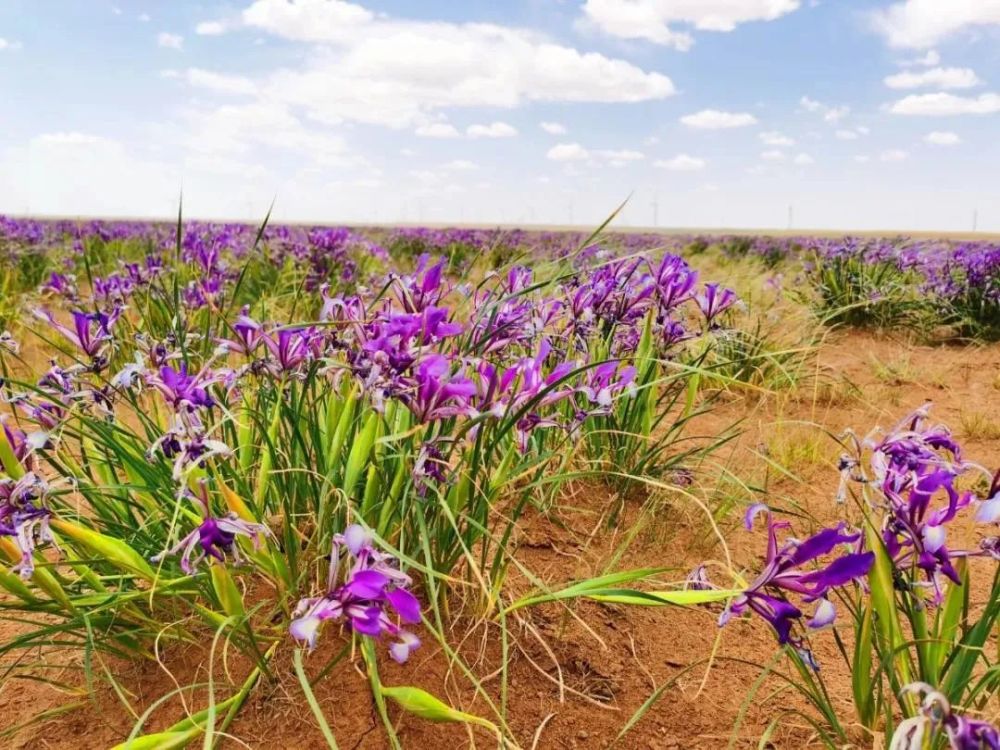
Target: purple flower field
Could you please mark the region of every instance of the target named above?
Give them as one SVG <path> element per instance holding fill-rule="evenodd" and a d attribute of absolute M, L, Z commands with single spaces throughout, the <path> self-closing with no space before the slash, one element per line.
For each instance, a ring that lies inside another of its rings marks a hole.
<path fill-rule="evenodd" d="M 304 727 L 300 746 L 353 747 L 371 732 L 380 747 L 432 746 L 469 740 L 483 746 L 534 747 L 550 719 L 525 720 L 529 693 L 549 712 L 597 712 L 577 737 L 657 746 L 655 725 L 728 669 L 750 670 L 714 717 L 733 738 L 750 731 L 755 747 L 781 736 L 788 747 L 999 748 L 996 661 L 1000 597 L 1000 489 L 995 344 L 1000 335 L 1000 243 L 925 239 L 699 236 L 645 233 L 28 220 L 0 217 L 0 532 L 4 689 L 33 681 L 70 696 L 93 692 L 92 705 L 25 698 L 3 736 L 13 739 L 102 706 L 101 747 L 182 747 L 254 740 L 252 717 L 280 711 Z M 629 668 L 601 694 L 598 663 L 565 657 L 580 642 L 607 652 L 618 629 L 634 627 L 648 652 L 693 638 L 669 660 L 641 657 L 632 638 Z M 924 401 L 932 376 L 891 355 L 954 368 L 936 378 L 952 428 Z M 878 396 L 854 383 L 860 347 L 871 347 L 866 377 Z M 162 667 L 172 682 L 115 679 Z"/>

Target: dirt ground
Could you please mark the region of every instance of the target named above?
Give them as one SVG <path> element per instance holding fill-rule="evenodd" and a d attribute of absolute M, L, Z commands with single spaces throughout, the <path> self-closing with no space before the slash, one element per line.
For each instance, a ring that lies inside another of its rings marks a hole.
<path fill-rule="evenodd" d="M 772 719 L 803 704 L 771 678 L 749 702 L 746 697 L 777 650 L 773 633 L 758 619 L 741 619 L 719 630 L 716 609 L 641 608 L 581 602 L 525 609 L 510 621 L 508 717 L 511 729 L 521 748 L 608 748 L 628 719 L 654 691 L 667 685 L 658 701 L 616 746 L 657 750 L 756 746 Z M 841 450 L 830 436 L 850 427 L 863 434 L 875 425 L 890 426 L 915 407 L 932 400 L 934 420 L 948 424 L 963 442 L 967 457 L 995 470 L 1000 463 L 1000 347 L 918 346 L 899 339 L 854 332 L 832 334 L 817 353 L 816 375 L 794 391 L 768 395 L 727 396 L 705 422 L 707 431 L 739 421 L 742 435 L 715 455 L 698 480 L 711 487 L 720 465 L 764 491 L 759 498 L 779 508 L 830 521 L 835 516 L 836 462 Z M 625 498 L 622 519 L 612 530 L 606 515 L 622 501 L 604 486 L 582 486 L 564 499 L 550 516 L 529 515 L 518 534 L 519 561 L 552 586 L 616 569 L 664 566 L 675 572 L 664 578 L 681 581 L 696 564 L 725 556 L 698 505 L 680 498 Z M 107 680 L 98 678 L 88 690 L 82 675 L 83 656 L 38 652 L 32 673 L 82 686 L 70 695 L 39 680 L 7 679 L 0 690 L 0 728 L 15 727 L 38 713 L 81 705 L 7 737 L 0 746 L 10 748 L 103 748 L 124 740 L 135 721 Z M 277 660 L 275 681 L 262 681 L 231 727 L 223 748 L 316 748 L 325 746 L 286 656 Z M 371 750 L 388 746 L 359 657 L 345 659 L 316 686 L 317 697 L 341 747 Z M 176 687 L 207 679 L 206 647 L 173 648 L 162 653 L 162 663 L 107 663 L 132 705 L 144 707 Z M 387 684 L 417 684 L 465 711 L 489 717 L 491 712 L 458 671 L 450 671 L 447 655 L 428 637 L 405 668 L 381 659 L 382 680 Z M 457 602 L 448 642 L 457 647 L 494 701 L 500 701 L 501 638 L 497 625 L 478 621 Z M 390 706 L 404 748 L 494 747 L 497 742 L 482 730 L 427 722 Z M 744 532 L 740 522 L 750 495 L 721 481 L 713 500 L 731 499 L 733 510 L 718 521 L 736 565 L 755 568 L 763 549 L 763 534 Z M 845 718 L 851 716 L 849 677 L 829 633 L 820 633 L 812 640 L 824 677 Z M 776 748 L 809 747 L 812 735 L 806 722 L 789 714 L 769 741 Z M 313 675 L 342 648 L 346 641 L 329 628 L 306 666 Z M 152 714 L 146 729 L 168 727 L 184 710 L 176 699 Z M 236 655 L 228 664 L 236 680 L 247 671 Z M 0 638 L 15 637 L 17 624 L 0 624 Z M 204 707 L 203 692 L 191 700 L 192 711 Z M 809 520 L 795 521 L 800 535 L 808 532 Z"/>

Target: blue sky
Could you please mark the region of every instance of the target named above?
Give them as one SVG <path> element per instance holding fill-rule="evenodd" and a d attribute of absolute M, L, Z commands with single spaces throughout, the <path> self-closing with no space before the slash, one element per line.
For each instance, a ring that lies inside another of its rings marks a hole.
<path fill-rule="evenodd" d="M 0 212 L 72 215 L 169 216 L 182 190 L 187 215 L 258 220 L 274 199 L 276 218 L 309 221 L 597 223 L 628 197 L 623 224 L 671 227 L 787 227 L 791 207 L 794 228 L 968 230 L 977 211 L 980 230 L 1000 229 L 1000 0 L 462 0 L 254 0 L 153 2 L 140 0 L 0 0 Z"/>

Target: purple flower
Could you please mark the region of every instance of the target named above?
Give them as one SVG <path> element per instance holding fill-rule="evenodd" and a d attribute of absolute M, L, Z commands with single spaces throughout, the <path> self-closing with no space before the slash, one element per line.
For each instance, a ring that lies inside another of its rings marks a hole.
<path fill-rule="evenodd" d="M 389 647 L 391 657 L 399 663 L 407 662 L 410 652 L 420 645 L 418 637 L 398 626 L 393 616 L 409 624 L 421 622 L 420 602 L 407 590 L 412 580 L 399 570 L 395 558 L 374 548 L 370 535 L 360 526 L 353 525 L 334 537 L 328 579 L 327 593 L 323 596 L 302 599 L 296 607 L 289 630 L 293 638 L 308 645 L 310 650 L 315 648 L 322 622 L 329 620 L 344 620 L 355 633 L 375 638 L 387 635 L 394 640 Z M 338 574 L 342 562 L 348 563 L 343 582 L 339 583 Z"/>
<path fill-rule="evenodd" d="M 22 560 L 11 569 L 27 581 L 32 577 L 34 570 L 34 550 L 37 545 L 48 542 L 55 543 L 49 527 L 50 511 L 43 503 L 50 489 L 46 482 L 32 472 L 28 472 L 16 481 L 9 478 L 0 479 L 0 535 L 12 537 L 21 552 Z"/>
<path fill-rule="evenodd" d="M 879 440 L 874 431 L 857 447 L 868 446 L 873 450 L 870 464 L 874 477 L 872 483 L 879 493 L 878 504 L 886 514 L 881 535 L 887 552 L 898 568 L 922 571 L 933 591 L 933 602 L 941 601 L 941 575 L 960 585 L 960 579 L 951 561 L 955 554 L 947 545 L 947 524 L 976 499 L 972 492 L 959 490 L 955 484 L 967 471 L 986 471 L 962 460 L 960 448 L 945 426 L 928 424 L 929 404 L 910 414 Z M 864 475 L 853 476 L 860 468 L 860 459 L 846 457 L 842 462 L 842 485 L 851 478 L 867 481 Z M 979 521 L 993 514 L 988 500 L 979 507 Z"/>
<path fill-rule="evenodd" d="M 208 556 L 223 564 L 230 557 L 237 565 L 243 561 L 236 539 L 241 536 L 251 540 L 255 549 L 259 548 L 263 538 L 271 534 L 265 525 L 240 519 L 233 511 L 222 517 L 215 517 L 211 515 L 209 498 L 206 486 L 202 482 L 198 496 L 186 491 L 185 495 L 192 499 L 199 505 L 203 515 L 201 524 L 179 541 L 176 545 L 161 552 L 151 558 L 154 563 L 158 563 L 166 557 L 180 554 L 180 567 L 188 576 L 193 574 L 198 564 Z"/>
<path fill-rule="evenodd" d="M 735 292 L 731 289 L 722 287 L 715 283 L 705 284 L 704 292 L 696 296 L 696 303 L 710 326 L 719 315 L 727 310 L 737 303 L 738 299 Z"/>
<path fill-rule="evenodd" d="M 194 375 L 188 375 L 187 363 L 182 363 L 177 370 L 167 365 L 163 365 L 156 374 L 147 375 L 147 383 L 160 392 L 166 402 L 178 411 L 193 411 L 198 408 L 209 408 L 215 405 L 215 401 L 207 391 L 207 387 L 219 380 L 221 376 L 206 369 Z"/>
<path fill-rule="evenodd" d="M 916 682 L 905 686 L 903 692 L 916 694 L 921 700 L 917 715 L 899 722 L 890 742 L 890 750 L 923 750 L 931 737 L 943 729 L 951 750 L 1000 750 L 1000 730 L 987 721 L 966 717 L 954 711 L 945 695 L 926 683 Z"/>
<path fill-rule="evenodd" d="M 403 398 L 419 421 L 426 422 L 454 417 L 463 414 L 470 414 L 471 410 L 470 400 L 477 390 L 474 383 L 464 376 L 452 373 L 451 361 L 443 355 L 434 354 L 427 357 L 418 364 L 415 377 L 416 387 L 409 393 L 405 394 Z"/>
<path fill-rule="evenodd" d="M 818 602 L 812 618 L 805 623 L 808 627 L 815 628 L 831 625 L 837 615 L 834 606 L 827 597 L 830 590 L 865 576 L 874 562 L 874 552 L 849 552 L 835 558 L 824 567 L 808 570 L 806 566 L 835 551 L 841 545 L 856 545 L 862 534 L 845 534 L 845 525 L 824 529 L 805 541 L 789 539 L 779 547 L 776 530 L 790 527 L 789 522 L 775 521 L 767 506 L 758 503 L 748 509 L 745 520 L 747 530 L 751 529 L 758 514 L 764 513 L 767 519 L 768 541 L 764 569 L 748 588 L 731 602 L 720 618 L 719 625 L 724 625 L 734 616 L 753 610 L 772 626 L 781 644 L 791 643 L 799 648 L 801 641 L 791 635 L 792 626 L 803 617 L 802 611 L 787 598 L 792 593 L 807 603 Z"/>
<path fill-rule="evenodd" d="M 248 357 L 252 356 L 263 341 L 263 335 L 262 326 L 254 320 L 244 311 L 232 326 L 236 339 L 219 339 L 217 342 L 222 350 L 238 353 Z"/>
<path fill-rule="evenodd" d="M 68 341 L 93 360 L 97 360 L 112 339 L 111 329 L 122 311 L 117 307 L 111 314 L 99 313 L 88 313 L 81 311 L 72 311 L 73 329 L 58 322 L 48 310 L 34 310 L 36 317 L 45 321 Z"/>
<path fill-rule="evenodd" d="M 264 334 L 263 339 L 264 343 L 274 358 L 278 368 L 282 372 L 294 372 L 305 362 L 318 354 L 317 348 L 320 342 L 320 337 L 313 328 L 280 328 L 276 334 Z"/>

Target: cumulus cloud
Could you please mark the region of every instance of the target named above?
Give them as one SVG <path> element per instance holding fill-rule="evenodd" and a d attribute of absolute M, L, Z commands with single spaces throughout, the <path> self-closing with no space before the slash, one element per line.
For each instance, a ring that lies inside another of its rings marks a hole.
<path fill-rule="evenodd" d="M 686 172 L 699 171 L 704 169 L 706 165 L 706 161 L 702 158 L 694 157 L 683 153 L 667 160 L 658 160 L 653 163 L 655 167 L 665 169 L 671 171 Z"/>
<path fill-rule="evenodd" d="M 560 143 L 550 148 L 546 153 L 546 158 L 555 161 L 560 161 L 564 162 L 573 161 L 583 161 L 590 157 L 589 151 L 577 143 Z"/>
<path fill-rule="evenodd" d="M 678 31 L 672 26 L 681 25 L 700 31 L 730 32 L 740 24 L 755 21 L 771 21 L 798 9 L 801 4 L 799 0 L 585 0 L 583 7 L 583 19 L 586 24 L 612 36 L 628 39 L 641 39 L 683 51 L 689 50 L 695 41 L 689 30 Z"/>
<path fill-rule="evenodd" d="M 160 32 L 157 37 L 157 43 L 159 47 L 168 49 L 181 50 L 183 49 L 183 38 L 182 36 L 166 32 Z"/>
<path fill-rule="evenodd" d="M 562 162 L 588 162 L 595 165 L 603 163 L 618 167 L 624 166 L 629 163 L 639 161 L 646 157 L 642 152 L 628 149 L 588 149 L 578 143 L 561 143 L 554 146 L 546 152 L 546 159 Z"/>
<path fill-rule="evenodd" d="M 20 49 L 21 45 L 20 42 L 13 42 L 6 39 L 7 38 L 0 37 L 0 52 L 7 50 L 13 50 Z"/>
<path fill-rule="evenodd" d="M 982 83 L 973 70 L 969 68 L 949 68 L 935 67 L 920 72 L 906 71 L 891 75 L 884 78 L 885 85 L 893 89 L 912 89 L 926 87 L 933 87 L 941 89 L 957 89 L 972 88 Z"/>
<path fill-rule="evenodd" d="M 547 133 L 553 135 L 563 135 L 567 133 L 567 129 L 562 123 L 546 121 L 540 123 L 541 129 Z"/>
<path fill-rule="evenodd" d="M 468 127 L 465 133 L 472 138 L 505 138 L 517 136 L 518 132 L 517 129 L 506 123 L 498 121 L 488 124 L 475 124 Z"/>
<path fill-rule="evenodd" d="M 931 49 L 921 56 L 917 58 L 913 58 L 900 61 L 900 65 L 908 67 L 911 66 L 918 66 L 933 67 L 939 65 L 941 61 L 941 56 L 936 50 Z"/>
<path fill-rule="evenodd" d="M 246 77 L 215 72 L 197 68 L 188 68 L 183 76 L 189 85 L 223 94 L 238 95 L 250 95 L 256 93 L 257 89 L 253 81 Z M 175 77 L 166 74 L 165 77 Z M 168 74 L 169 70 L 163 73 Z"/>
<path fill-rule="evenodd" d="M 793 160 L 794 164 L 802 166 L 812 165 L 815 161 L 814 158 L 810 155 L 806 153 L 798 153 Z"/>
<path fill-rule="evenodd" d="M 905 0 L 870 13 L 870 19 L 874 28 L 885 37 L 891 46 L 905 48 L 927 48 L 959 32 L 981 26 L 1000 26 L 1000 0 Z"/>
<path fill-rule="evenodd" d="M 415 134 L 420 137 L 445 139 L 450 138 L 458 138 L 461 134 L 451 123 L 436 122 L 422 125 L 416 128 Z"/>
<path fill-rule="evenodd" d="M 735 113 L 711 109 L 706 109 L 695 113 L 681 117 L 679 122 L 696 129 L 727 129 L 745 127 L 757 124 L 757 119 L 750 113 Z"/>
<path fill-rule="evenodd" d="M 802 96 L 800 100 L 800 107 L 807 112 L 820 114 L 825 121 L 833 123 L 837 122 L 849 114 L 850 108 L 845 105 L 829 105 L 806 96 Z"/>
<path fill-rule="evenodd" d="M 283 38 L 313 44 L 303 62 L 274 72 L 258 84 L 263 96 L 306 110 L 311 118 L 331 124 L 348 121 L 402 128 L 433 122 L 440 110 L 463 107 L 513 108 L 531 101 L 572 102 L 636 102 L 664 98 L 676 93 L 671 79 L 660 73 L 646 71 L 626 61 L 557 44 L 538 32 L 493 24 L 410 21 L 375 14 L 360 5 L 339 0 L 257 0 L 242 12 L 243 24 Z"/>
<path fill-rule="evenodd" d="M 258 153 L 260 148 L 303 156 L 311 163 L 329 166 L 340 166 L 358 163 L 361 158 L 349 150 L 343 138 L 324 129 L 307 126 L 287 108 L 253 101 L 246 103 L 226 105 L 212 109 L 190 111 L 186 113 L 186 136 L 183 143 L 189 150 L 203 154 L 228 156 Z"/>
<path fill-rule="evenodd" d="M 795 141 L 790 137 L 774 130 L 760 133 L 759 137 L 765 145 L 780 147 L 785 147 L 794 145 Z"/>
<path fill-rule="evenodd" d="M 228 29 L 226 22 L 219 20 L 211 20 L 198 23 L 195 28 L 195 33 L 199 35 L 208 36 L 217 36 L 226 33 Z"/>
<path fill-rule="evenodd" d="M 0 152 L 0 174 L 18 174 L 18 179 L 5 199 L 11 205 L 27 206 L 36 214 L 147 215 L 152 211 L 168 214 L 171 208 L 175 213 L 182 176 L 175 167 L 148 160 L 118 141 L 89 132 L 64 131 L 39 134 L 19 146 Z M 0 178 L 0 194 L 6 193 Z"/>
<path fill-rule="evenodd" d="M 909 155 L 905 150 L 899 149 L 889 149 L 880 153 L 879 160 L 883 162 L 900 162 L 906 160 Z"/>
<path fill-rule="evenodd" d="M 959 144 L 961 141 L 960 137 L 955 133 L 950 131 L 932 131 L 925 135 L 923 139 L 925 142 L 933 145 L 950 146 Z"/>
<path fill-rule="evenodd" d="M 478 169 L 478 164 L 469 160 L 458 159 L 449 162 L 443 165 L 444 169 L 452 171 L 469 171 Z"/>
<path fill-rule="evenodd" d="M 890 113 L 905 115 L 944 116 L 975 114 L 988 114 L 1000 112 L 1000 95 L 993 93 L 982 94 L 977 97 L 965 97 L 942 92 L 907 96 L 891 104 L 889 108 Z"/>
<path fill-rule="evenodd" d="M 768 161 L 784 161 L 786 157 L 785 153 L 778 149 L 768 149 L 760 153 L 760 159 Z"/>

